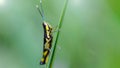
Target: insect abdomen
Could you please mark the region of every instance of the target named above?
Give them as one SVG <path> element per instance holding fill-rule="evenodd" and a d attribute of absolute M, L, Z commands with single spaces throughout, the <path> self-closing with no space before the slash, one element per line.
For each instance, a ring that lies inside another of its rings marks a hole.
<path fill-rule="evenodd" d="M 48 49 L 44 49 L 43 56 L 40 62 L 41 65 L 43 65 L 47 63 L 48 61 L 48 59 L 50 51 Z"/>

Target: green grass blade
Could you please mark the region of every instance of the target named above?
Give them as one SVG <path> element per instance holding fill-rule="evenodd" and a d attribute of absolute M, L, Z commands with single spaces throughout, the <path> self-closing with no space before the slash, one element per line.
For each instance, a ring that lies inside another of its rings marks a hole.
<path fill-rule="evenodd" d="M 54 45 L 53 50 L 51 54 L 50 63 L 48 64 L 48 68 L 52 68 L 54 58 L 56 50 L 56 47 L 57 45 L 60 32 L 59 29 L 61 29 L 63 22 L 66 10 L 68 2 L 68 0 L 66 0 L 65 3 L 63 10 L 62 9 L 62 14 L 61 14 L 58 26 L 58 30 L 57 34 Z"/>

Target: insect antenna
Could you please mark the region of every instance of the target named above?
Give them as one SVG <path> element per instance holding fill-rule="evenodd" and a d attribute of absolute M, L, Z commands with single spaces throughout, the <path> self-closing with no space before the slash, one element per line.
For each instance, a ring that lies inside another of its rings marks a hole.
<path fill-rule="evenodd" d="M 45 20 L 44 12 L 43 9 L 42 4 L 42 0 L 40 0 L 40 10 L 38 5 L 36 5 L 36 7 L 41 16 L 43 21 Z"/>

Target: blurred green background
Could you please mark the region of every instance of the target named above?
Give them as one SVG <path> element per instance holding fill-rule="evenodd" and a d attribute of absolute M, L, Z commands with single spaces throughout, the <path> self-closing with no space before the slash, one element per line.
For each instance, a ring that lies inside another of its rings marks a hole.
<path fill-rule="evenodd" d="M 58 40 L 57 49 L 54 59 L 54 63 L 53 68 L 120 68 L 120 0 L 69 0 L 66 11 L 62 27 L 60 30 L 60 35 Z M 43 43 L 43 33 L 42 20 L 35 6 L 38 4 L 39 6 L 39 0 L 0 0 L 0 68 L 45 68 L 45 66 L 43 65 L 39 65 L 40 59 L 42 57 Z M 44 12 L 46 17 L 46 21 L 49 22 L 54 28 L 59 22 L 59 21 L 63 7 L 64 7 L 65 0 L 43 0 L 43 4 Z M 54 38 L 55 38 L 55 33 L 53 34 Z"/>

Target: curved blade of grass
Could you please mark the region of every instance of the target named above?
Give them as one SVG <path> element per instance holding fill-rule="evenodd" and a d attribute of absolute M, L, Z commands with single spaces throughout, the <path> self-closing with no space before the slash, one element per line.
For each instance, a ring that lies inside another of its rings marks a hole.
<path fill-rule="evenodd" d="M 62 25 L 64 18 L 67 6 L 68 2 L 68 0 L 66 0 L 64 6 L 63 11 L 62 9 L 62 14 L 61 14 L 58 26 L 58 30 L 57 34 L 54 45 L 51 55 L 50 62 L 48 65 L 48 68 L 52 68 L 54 56 L 55 56 L 56 48 L 59 36 L 60 32 L 59 30 L 62 26 Z"/>

